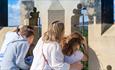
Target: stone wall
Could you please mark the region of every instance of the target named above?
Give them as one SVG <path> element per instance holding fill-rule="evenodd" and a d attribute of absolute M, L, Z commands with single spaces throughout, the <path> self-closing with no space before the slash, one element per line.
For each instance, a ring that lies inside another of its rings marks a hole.
<path fill-rule="evenodd" d="M 115 49 L 115 42 L 114 44 L 115 40 L 115 23 L 114 26 L 113 24 L 111 28 L 102 35 L 101 34 L 101 24 L 90 24 L 88 28 L 89 28 L 88 33 L 88 41 L 90 49 L 89 50 L 89 70 L 106 70 L 106 66 L 109 65 L 111 65 L 113 69 L 111 70 L 115 70 L 115 63 L 113 62 L 115 62 L 114 58 L 115 60 L 115 51 L 114 53 Z"/>
<path fill-rule="evenodd" d="M 64 17 L 63 15 L 64 19 L 65 29 L 65 33 L 66 35 L 71 34 L 71 17 L 73 14 L 73 9 L 78 7 L 77 6 L 77 4 L 81 1 L 79 0 L 54 0 L 55 1 L 59 1 L 62 7 L 63 7 L 64 15 L 63 13 Z M 42 24 L 42 34 L 47 31 L 48 25 L 48 19 L 49 21 L 48 17 L 49 15 L 48 14 L 48 10 L 49 10 L 51 5 L 52 5 L 52 2 L 53 0 L 34 0 L 35 2 L 35 7 L 37 7 L 37 8 L 40 12 L 40 16 Z M 56 6 L 51 6 L 53 7 L 53 9 L 57 10 L 57 11 L 63 8 L 57 8 Z M 51 9 L 52 11 L 52 8 Z"/>

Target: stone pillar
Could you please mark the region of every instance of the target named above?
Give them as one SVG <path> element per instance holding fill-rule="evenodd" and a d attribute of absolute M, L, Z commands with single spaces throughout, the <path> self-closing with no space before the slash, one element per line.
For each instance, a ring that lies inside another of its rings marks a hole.
<path fill-rule="evenodd" d="M 22 0 L 21 3 L 21 24 L 24 25 L 29 25 L 29 21 L 30 13 L 33 9 L 34 5 L 34 0 Z"/>
<path fill-rule="evenodd" d="M 51 23 L 57 20 L 58 20 L 64 23 L 64 18 L 65 20 L 64 15 L 65 17 L 64 13 L 65 15 L 65 10 L 64 9 L 59 1 L 60 0 L 52 0 L 52 2 L 48 10 L 48 23 Z"/>
<path fill-rule="evenodd" d="M 74 9 L 73 10 L 73 14 L 74 14 L 71 18 L 71 33 L 74 32 L 79 31 L 77 32 L 81 32 L 80 29 L 81 28 L 80 25 L 80 17 L 82 14 L 81 15 L 82 4 L 81 3 L 77 5 L 77 10 L 76 8 Z"/>
<path fill-rule="evenodd" d="M 34 4 L 34 0 L 22 0 L 21 3 L 21 25 L 29 25 L 33 27 L 34 27 L 35 36 L 34 40 L 34 44 L 36 44 L 38 40 L 39 37 L 38 28 L 37 26 L 33 26 L 31 25 L 29 19 L 30 21 L 31 16 L 30 15 L 31 12 L 33 12 Z"/>

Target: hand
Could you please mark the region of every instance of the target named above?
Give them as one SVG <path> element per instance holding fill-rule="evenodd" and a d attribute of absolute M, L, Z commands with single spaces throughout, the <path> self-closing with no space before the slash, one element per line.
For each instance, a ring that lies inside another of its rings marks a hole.
<path fill-rule="evenodd" d="M 83 68 L 83 64 L 79 63 L 77 65 L 76 63 L 77 70 L 82 70 Z"/>
<path fill-rule="evenodd" d="M 84 69 L 83 68 L 83 64 L 80 63 L 82 62 L 77 62 L 75 63 L 70 65 L 70 70 L 74 69 L 75 70 L 75 69 L 80 70 Z"/>

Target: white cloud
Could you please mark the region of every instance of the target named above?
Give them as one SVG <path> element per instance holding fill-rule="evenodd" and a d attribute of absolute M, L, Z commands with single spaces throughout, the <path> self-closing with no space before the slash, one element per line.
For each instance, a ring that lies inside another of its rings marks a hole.
<path fill-rule="evenodd" d="M 8 22 L 9 26 L 15 26 L 19 25 L 20 21 L 20 6 L 21 0 L 19 0 L 14 4 L 8 4 Z"/>

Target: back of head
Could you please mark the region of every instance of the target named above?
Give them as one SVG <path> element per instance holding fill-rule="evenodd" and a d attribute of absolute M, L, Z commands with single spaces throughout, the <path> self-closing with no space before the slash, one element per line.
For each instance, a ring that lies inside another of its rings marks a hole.
<path fill-rule="evenodd" d="M 19 31 L 21 35 L 27 37 L 27 38 L 33 35 L 34 35 L 34 28 L 30 26 L 26 25 L 23 25 L 23 26 L 19 28 Z"/>
<path fill-rule="evenodd" d="M 82 42 L 84 40 L 83 36 L 78 32 L 74 32 L 68 37 L 71 38 L 79 38 Z"/>
<path fill-rule="evenodd" d="M 49 24 L 48 29 L 48 31 L 44 34 L 43 39 L 43 41 L 56 41 L 60 42 L 61 38 L 64 33 L 64 23 L 57 21 L 52 22 L 54 23 Z"/>
<path fill-rule="evenodd" d="M 70 56 L 77 50 L 76 45 L 80 45 L 81 44 L 81 40 L 78 38 L 73 38 L 65 40 L 64 44 L 63 42 L 63 47 L 62 51 L 64 55 L 69 56 Z"/>

